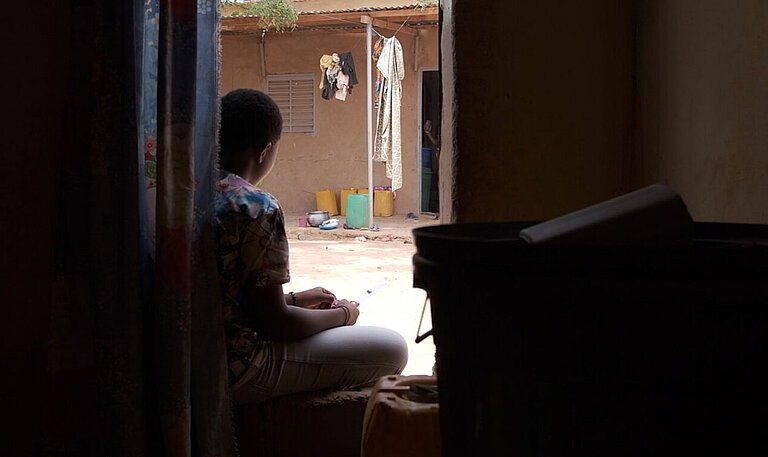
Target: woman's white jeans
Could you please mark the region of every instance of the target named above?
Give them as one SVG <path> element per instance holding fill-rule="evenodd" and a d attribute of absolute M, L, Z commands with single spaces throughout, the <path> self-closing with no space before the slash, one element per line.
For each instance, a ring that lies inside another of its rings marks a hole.
<path fill-rule="evenodd" d="M 346 388 L 374 381 L 383 376 L 401 373 L 407 362 L 408 351 L 406 342 L 399 333 L 386 328 L 365 326 L 347 326 L 329 329 L 302 340 L 278 342 L 268 340 L 263 349 L 265 357 L 255 376 L 233 393 L 235 404 L 259 402 L 281 395 L 332 388 Z"/>

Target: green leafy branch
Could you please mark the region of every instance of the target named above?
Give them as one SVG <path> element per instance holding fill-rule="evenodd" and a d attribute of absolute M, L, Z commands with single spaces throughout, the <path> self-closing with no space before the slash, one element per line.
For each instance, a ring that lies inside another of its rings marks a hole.
<path fill-rule="evenodd" d="M 221 0 L 223 6 L 237 6 L 241 11 L 233 11 L 230 16 L 236 16 L 247 15 L 259 17 L 259 26 L 265 29 L 269 29 L 273 28 L 278 31 L 291 30 L 295 29 L 299 14 L 289 0 L 275 0 L 233 1 Z"/>

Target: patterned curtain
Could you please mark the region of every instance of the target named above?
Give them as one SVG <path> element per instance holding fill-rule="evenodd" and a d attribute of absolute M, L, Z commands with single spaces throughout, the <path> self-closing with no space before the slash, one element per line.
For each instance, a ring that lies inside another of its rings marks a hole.
<path fill-rule="evenodd" d="M 216 271 L 216 263 L 212 221 L 216 156 L 215 140 L 218 123 L 218 84 L 216 63 L 218 54 L 218 3 L 211 0 L 161 0 L 158 92 L 157 193 L 157 259 L 156 292 L 159 330 L 157 336 L 160 409 L 164 445 L 168 455 L 189 456 L 183 447 L 195 443 L 195 455 L 227 455 L 233 452 L 233 431 L 227 385 L 224 339 Z"/>
<path fill-rule="evenodd" d="M 39 446 L 42 455 L 99 455 L 236 456 L 226 369 L 226 356 L 217 281 L 212 223 L 218 116 L 218 2 L 214 0 L 125 0 L 97 2 L 73 2 L 72 22 L 73 64 L 69 116 L 72 146 L 61 160 L 55 294 L 49 332 L 47 429 L 51 431 Z"/>

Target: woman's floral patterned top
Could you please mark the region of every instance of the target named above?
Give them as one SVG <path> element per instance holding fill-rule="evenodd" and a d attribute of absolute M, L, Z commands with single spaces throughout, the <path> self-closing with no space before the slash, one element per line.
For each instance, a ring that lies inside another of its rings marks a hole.
<path fill-rule="evenodd" d="M 223 297 L 223 309 L 227 343 L 230 380 L 235 390 L 252 377 L 258 369 L 263 342 L 254 329 L 252 307 L 257 305 L 246 300 L 245 295 L 248 286 L 263 286 L 287 283 L 290 279 L 288 258 L 289 250 L 286 236 L 283 212 L 276 198 L 235 174 L 223 171 L 218 184 L 216 200 L 216 214 L 218 229 L 219 271 Z"/>

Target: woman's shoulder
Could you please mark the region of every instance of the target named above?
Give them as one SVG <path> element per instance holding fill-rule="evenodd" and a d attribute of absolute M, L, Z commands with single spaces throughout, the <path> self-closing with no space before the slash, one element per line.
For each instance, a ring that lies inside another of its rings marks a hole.
<path fill-rule="evenodd" d="M 230 214 L 236 214 L 247 215 L 252 218 L 256 219 L 264 215 L 282 211 L 281 210 L 278 200 L 268 192 L 253 185 L 234 174 L 228 174 L 219 180 L 217 191 L 217 202 L 216 209 L 218 218 Z"/>

